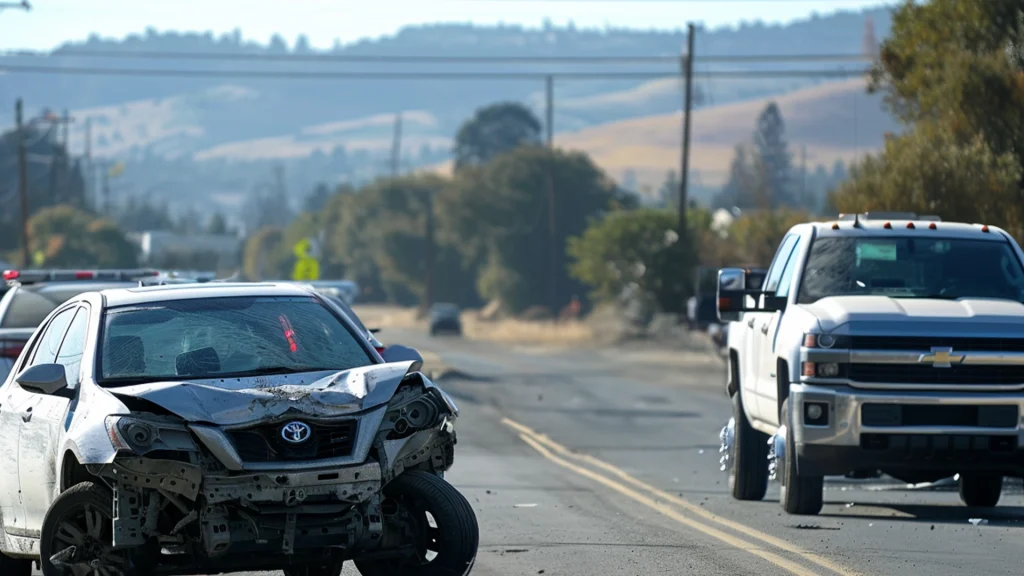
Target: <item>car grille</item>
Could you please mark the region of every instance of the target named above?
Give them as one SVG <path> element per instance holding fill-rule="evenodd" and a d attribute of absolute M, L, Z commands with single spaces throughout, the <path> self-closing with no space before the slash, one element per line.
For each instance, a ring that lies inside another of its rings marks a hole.
<path fill-rule="evenodd" d="M 281 435 L 281 429 L 287 422 L 226 432 L 243 461 L 250 462 L 267 462 L 283 460 L 317 460 L 349 456 L 353 452 L 357 429 L 357 421 L 353 419 L 337 423 L 325 424 L 307 423 L 312 431 L 310 438 L 303 443 L 295 444 L 284 441 Z"/>
<path fill-rule="evenodd" d="M 1012 338 L 928 337 L 855 336 L 851 337 L 851 348 L 858 350 L 919 350 L 926 353 L 933 347 L 950 347 L 956 352 L 1024 352 L 1024 339 Z"/>
<path fill-rule="evenodd" d="M 854 381 L 868 383 L 955 385 L 1004 385 L 1024 383 L 1024 366 L 955 365 L 947 368 L 937 368 L 930 365 L 900 364 L 878 364 L 854 363 L 849 365 L 849 378 Z"/>

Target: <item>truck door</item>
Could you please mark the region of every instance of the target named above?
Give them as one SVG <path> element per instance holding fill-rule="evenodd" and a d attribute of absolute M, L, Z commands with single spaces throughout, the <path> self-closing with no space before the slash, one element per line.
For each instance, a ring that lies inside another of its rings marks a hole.
<path fill-rule="evenodd" d="M 772 415 L 777 411 L 775 404 L 776 393 L 774 382 L 768 387 L 762 376 L 765 373 L 763 367 L 766 362 L 774 363 L 772 344 L 775 335 L 769 336 L 771 332 L 771 324 L 781 313 L 760 310 L 748 318 L 744 318 L 748 327 L 748 344 L 752 353 L 749 357 L 750 361 L 745 371 L 746 382 L 755 384 L 752 387 L 757 398 L 757 419 L 771 424 L 777 417 Z M 768 293 L 775 293 L 778 289 L 785 269 L 799 240 L 799 235 L 791 234 L 784 238 L 765 278 L 763 292 Z M 764 300 L 762 295 L 758 308 L 763 308 Z M 744 403 L 748 400 L 744 396 Z"/>
<path fill-rule="evenodd" d="M 776 311 L 768 315 L 766 324 L 755 336 L 761 344 L 758 388 L 760 400 L 766 404 L 762 407 L 762 414 L 769 423 L 778 425 L 778 406 L 777 363 L 779 346 L 778 337 L 780 323 L 784 312 Z M 772 294 L 777 298 L 789 298 L 796 270 L 802 261 L 800 239 L 798 235 L 781 273 L 773 286 L 766 285 L 765 291 Z"/>

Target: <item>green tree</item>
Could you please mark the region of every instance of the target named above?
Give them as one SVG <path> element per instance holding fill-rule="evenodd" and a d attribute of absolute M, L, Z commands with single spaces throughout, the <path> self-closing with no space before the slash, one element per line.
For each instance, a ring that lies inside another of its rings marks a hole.
<path fill-rule="evenodd" d="M 455 181 L 438 196 L 438 219 L 467 261 L 483 268 L 478 280 L 481 298 L 499 300 L 511 311 L 517 312 L 531 306 L 542 305 L 554 309 L 568 303 L 572 295 L 584 292 L 585 286 L 568 275 L 565 249 L 567 238 L 582 234 L 591 218 L 602 215 L 615 203 L 628 207 L 636 204 L 634 196 L 624 193 L 582 153 L 573 153 L 536 146 L 524 146 L 497 157 L 485 166 L 467 169 L 456 176 Z M 554 192 L 554 238 L 550 232 L 551 218 L 549 190 Z M 551 290 L 552 256 L 554 260 L 554 295 Z"/>
<path fill-rule="evenodd" d="M 678 215 L 672 210 L 650 208 L 627 211 L 616 211 L 589 226 L 582 235 L 568 239 L 568 254 L 573 260 L 569 270 L 572 276 L 592 288 L 592 296 L 597 300 L 614 301 L 630 286 L 638 288 L 641 294 L 663 310 L 678 311 L 690 292 L 688 242 L 680 241 L 677 233 Z"/>
<path fill-rule="evenodd" d="M 257 281 L 276 276 L 280 279 L 281 263 L 270 262 L 270 256 L 282 244 L 283 234 L 281 229 L 268 226 L 257 231 L 246 240 L 243 251 L 242 268 L 243 275 L 250 280 Z"/>
<path fill-rule="evenodd" d="M 109 221 L 98 218 L 73 206 L 59 205 L 41 209 L 29 219 L 30 248 L 34 252 L 39 251 L 43 253 L 45 265 L 49 267 L 65 267 L 128 268 L 137 266 L 137 247 L 126 238 L 125 234 Z"/>
<path fill-rule="evenodd" d="M 885 92 L 890 110 L 910 129 L 902 136 L 889 139 L 881 153 L 851 168 L 851 178 L 829 197 L 829 204 L 839 210 L 856 211 L 872 208 L 915 209 L 955 220 L 982 221 L 1002 226 L 1021 239 L 1024 232 L 1024 198 L 1021 169 L 1024 152 L 1024 51 L 1024 0 L 933 0 L 927 3 L 903 3 L 894 13 L 891 36 L 882 45 L 869 90 Z"/>
<path fill-rule="evenodd" d="M 767 202 L 769 207 L 774 207 L 794 204 L 792 185 L 792 161 L 785 135 L 785 126 L 779 106 L 772 100 L 758 117 L 754 134 L 754 150 L 756 155 L 754 172 L 757 177 L 758 167 L 762 171 L 767 192 Z"/>
<path fill-rule="evenodd" d="M 503 102 L 477 109 L 473 117 L 463 123 L 456 134 L 454 151 L 455 157 L 455 169 L 459 170 L 468 166 L 484 164 L 499 155 L 512 150 L 522 145 L 538 144 L 541 140 L 542 125 L 530 109 L 521 104 L 512 102 Z"/>
<path fill-rule="evenodd" d="M 207 233 L 217 235 L 225 235 L 230 233 L 226 218 L 222 213 L 216 211 L 210 218 L 207 224 Z"/>

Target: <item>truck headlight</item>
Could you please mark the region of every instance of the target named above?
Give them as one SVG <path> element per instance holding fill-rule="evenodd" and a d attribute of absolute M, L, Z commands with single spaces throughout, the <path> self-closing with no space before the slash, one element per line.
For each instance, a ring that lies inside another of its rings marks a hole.
<path fill-rule="evenodd" d="M 821 334 L 808 333 L 804 335 L 803 346 L 808 348 L 831 349 L 846 349 L 850 347 L 850 337 L 843 335 Z"/>

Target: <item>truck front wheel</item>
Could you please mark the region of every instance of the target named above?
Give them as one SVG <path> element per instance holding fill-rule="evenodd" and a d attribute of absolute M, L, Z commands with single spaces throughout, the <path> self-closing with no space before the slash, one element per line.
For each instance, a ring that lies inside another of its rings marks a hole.
<path fill-rule="evenodd" d="M 959 481 L 959 492 L 962 502 L 969 507 L 995 507 L 1000 499 L 1003 482 L 1003 477 L 997 474 L 961 473 Z"/>
<path fill-rule="evenodd" d="M 732 443 L 731 466 L 729 473 L 729 485 L 734 499 L 758 501 L 763 499 L 767 491 L 768 475 L 768 436 L 754 429 L 750 424 L 743 409 L 741 393 L 738 389 L 732 396 L 732 403 L 735 426 L 735 436 Z"/>
<path fill-rule="evenodd" d="M 801 515 L 817 515 L 823 507 L 823 477 L 802 475 L 797 472 L 795 440 L 792 431 L 793 418 L 789 409 L 788 399 L 783 402 L 782 409 L 783 421 L 786 425 L 785 447 L 780 480 L 780 501 L 785 511 L 790 514 Z"/>

